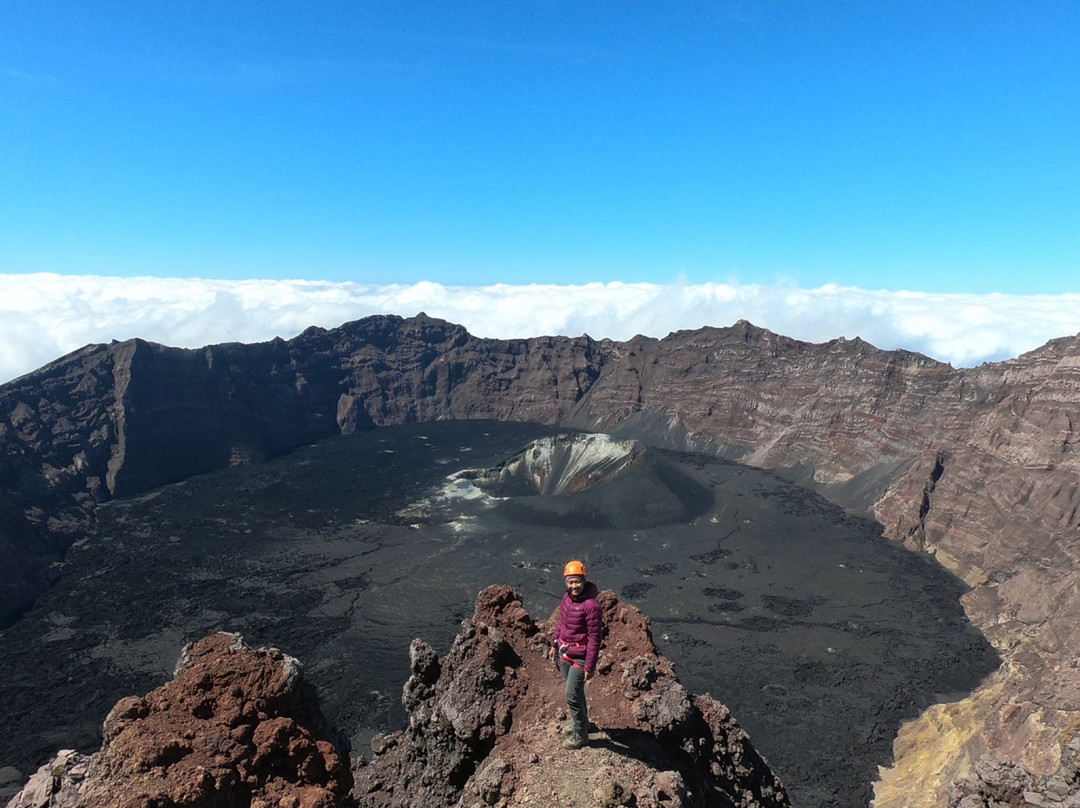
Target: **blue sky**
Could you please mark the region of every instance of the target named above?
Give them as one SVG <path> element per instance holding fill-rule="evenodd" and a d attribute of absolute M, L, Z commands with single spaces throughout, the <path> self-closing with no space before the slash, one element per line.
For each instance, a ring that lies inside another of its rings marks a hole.
<path fill-rule="evenodd" d="M 781 277 L 809 287 L 833 282 L 866 288 L 956 292 L 1055 293 L 1075 289 L 1080 240 L 1080 9 L 1072 2 L 478 3 L 54 2 L 8 3 L 0 14 L 0 270 L 75 273 L 450 283 L 717 280 L 767 283 Z"/>
<path fill-rule="evenodd" d="M 298 280 L 361 284 L 440 284 L 447 287 L 583 283 L 726 284 L 814 290 L 825 286 L 937 294 L 1063 295 L 1077 291 L 1080 232 L 1080 5 L 1066 0 L 1015 2 L 570 2 L 63 2 L 37 1 L 0 6 L 0 275 Z"/>

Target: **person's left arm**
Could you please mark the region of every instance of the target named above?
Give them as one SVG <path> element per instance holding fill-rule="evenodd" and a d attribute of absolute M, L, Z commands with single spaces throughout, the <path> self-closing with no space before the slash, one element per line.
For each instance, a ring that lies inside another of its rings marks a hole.
<path fill-rule="evenodd" d="M 585 668 L 586 680 L 594 675 L 598 659 L 603 633 L 603 610 L 599 602 L 594 600 L 589 603 L 585 613 L 587 633 Z"/>

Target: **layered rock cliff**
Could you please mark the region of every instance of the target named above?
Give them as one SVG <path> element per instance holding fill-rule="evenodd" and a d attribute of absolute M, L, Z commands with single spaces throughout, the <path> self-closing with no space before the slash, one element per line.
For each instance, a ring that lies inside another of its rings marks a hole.
<path fill-rule="evenodd" d="M 0 389 L 0 486 L 8 493 L 0 505 L 3 541 L 17 551 L 3 581 L 3 613 L 9 618 L 48 580 L 49 566 L 74 538 L 93 503 L 227 464 L 247 463 L 333 433 L 413 421 L 479 418 L 533 421 L 645 438 L 653 443 L 712 451 L 751 464 L 783 470 L 838 502 L 874 513 L 891 538 L 932 554 L 972 586 L 964 607 L 1002 653 L 1005 664 L 973 697 L 933 708 L 898 738 L 896 767 L 882 774 L 877 805 L 944 805 L 952 784 L 970 777 L 982 761 L 1015 763 L 1036 778 L 1050 776 L 1068 762 L 1068 744 L 1080 724 L 1080 594 L 1080 475 L 1074 427 L 1080 420 L 1080 339 L 1066 338 L 1008 362 L 962 371 L 904 351 L 884 352 L 856 339 L 810 345 L 743 324 L 619 342 L 588 339 L 477 340 L 462 328 L 420 315 L 415 318 L 373 317 L 330 331 L 311 329 L 293 340 L 186 351 L 135 341 L 86 348 Z"/>

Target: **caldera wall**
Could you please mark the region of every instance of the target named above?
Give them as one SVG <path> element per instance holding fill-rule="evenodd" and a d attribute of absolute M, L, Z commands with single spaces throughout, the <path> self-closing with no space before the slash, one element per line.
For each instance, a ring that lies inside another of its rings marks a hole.
<path fill-rule="evenodd" d="M 1080 569 L 1080 467 L 1072 431 L 1080 419 L 1080 341 L 1065 338 L 1012 361 L 961 371 L 913 353 L 881 351 L 857 339 L 814 345 L 788 339 L 744 323 L 618 343 L 589 337 L 477 340 L 462 328 L 420 315 L 415 318 L 373 317 L 330 331 L 311 329 L 293 340 L 186 351 L 134 341 L 84 349 L 0 388 L 0 484 L 8 494 L 7 524 L 18 525 L 19 560 L 39 572 L 21 580 L 45 582 L 43 567 L 73 539 L 95 503 L 224 465 L 253 462 L 327 435 L 419 420 L 488 418 L 556 424 L 645 438 L 658 444 L 711 451 L 765 468 L 792 468 L 832 499 L 871 510 L 892 538 L 933 554 L 972 586 L 964 607 L 1004 656 L 1003 668 L 977 694 L 952 708 L 952 722 L 930 711 L 921 723 L 939 728 L 920 735 L 918 758 L 899 744 L 896 768 L 885 774 L 877 804 L 944 804 L 950 784 L 969 775 L 978 759 L 1008 758 L 1044 775 L 1060 765 L 1062 749 L 1080 724 L 1076 578 Z M 2 613 L 10 620 L 34 591 L 8 577 Z"/>

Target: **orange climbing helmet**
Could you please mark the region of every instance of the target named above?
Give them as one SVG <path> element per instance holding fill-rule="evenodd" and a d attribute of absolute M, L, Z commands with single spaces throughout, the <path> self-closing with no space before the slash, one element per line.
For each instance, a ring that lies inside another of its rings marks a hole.
<path fill-rule="evenodd" d="M 577 560 L 571 560 L 564 566 L 564 578 L 572 576 L 580 576 L 584 578 L 586 575 L 586 569 L 583 563 Z"/>

